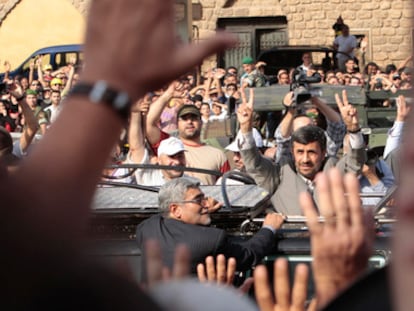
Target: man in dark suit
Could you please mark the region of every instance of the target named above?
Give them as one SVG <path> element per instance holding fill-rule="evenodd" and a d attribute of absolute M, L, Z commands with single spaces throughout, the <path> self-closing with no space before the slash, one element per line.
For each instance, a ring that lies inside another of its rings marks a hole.
<path fill-rule="evenodd" d="M 145 251 L 144 242 L 149 239 L 157 240 L 160 244 L 163 255 L 164 265 L 171 268 L 173 264 L 175 247 L 180 244 L 185 244 L 189 249 L 191 256 L 191 272 L 195 274 L 197 264 L 204 261 L 207 256 L 212 255 L 224 254 L 227 258 L 234 257 L 237 262 L 237 270 L 241 271 L 246 270 L 259 263 L 262 258 L 273 251 L 276 229 L 280 228 L 284 220 L 283 216 L 273 213 L 266 216 L 262 228 L 249 240 L 241 242 L 232 240 L 224 230 L 207 226 L 212 222 L 208 211 L 212 204 L 205 196 L 199 187 L 200 183 L 193 178 L 181 177 L 173 180 L 162 186 L 159 192 L 159 204 L 162 214 L 155 215 L 141 223 L 137 228 L 137 239 L 140 249 Z"/>

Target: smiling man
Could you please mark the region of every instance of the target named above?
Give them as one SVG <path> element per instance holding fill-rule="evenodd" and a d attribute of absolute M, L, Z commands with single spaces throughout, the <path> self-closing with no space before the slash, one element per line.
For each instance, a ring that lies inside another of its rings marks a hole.
<path fill-rule="evenodd" d="M 275 240 L 275 231 L 282 225 L 284 218 L 279 214 L 272 213 L 267 215 L 260 230 L 251 238 L 243 243 L 234 240 L 226 234 L 225 230 L 209 227 L 211 220 L 209 213 L 219 208 L 220 204 L 211 198 L 207 198 L 199 187 L 200 183 L 193 178 L 184 177 L 174 179 L 160 188 L 159 195 L 159 206 L 162 214 L 152 216 L 138 225 L 136 235 L 138 244 L 142 251 L 145 251 L 144 245 L 146 240 L 153 239 L 159 241 L 163 255 L 164 265 L 171 268 L 174 260 L 174 252 L 176 245 L 185 244 L 191 252 L 191 271 L 195 274 L 197 264 L 205 261 L 205 257 L 223 254 L 228 258 L 233 256 L 237 262 L 238 271 L 246 270 L 259 263 L 265 255 L 272 253 Z"/>
<path fill-rule="evenodd" d="M 359 173 L 365 158 L 365 151 L 363 147 L 363 139 L 358 126 L 356 112 L 351 106 L 346 106 L 354 123 L 345 121 L 351 140 L 351 150 L 339 160 L 335 157 L 327 156 L 327 145 L 324 130 L 314 125 L 302 126 L 292 133 L 292 138 L 291 156 L 284 156 L 276 163 L 262 156 L 255 146 L 252 133 L 251 108 L 242 105 L 237 112 L 241 130 L 237 137 L 241 143 L 241 153 L 247 172 L 254 178 L 257 184 L 272 194 L 271 202 L 277 211 L 286 215 L 303 215 L 298 198 L 300 193 L 307 191 L 312 194 L 317 206 L 318 197 L 314 190 L 315 177 L 320 172 L 335 166 L 339 168 L 342 173 L 349 172 Z"/>

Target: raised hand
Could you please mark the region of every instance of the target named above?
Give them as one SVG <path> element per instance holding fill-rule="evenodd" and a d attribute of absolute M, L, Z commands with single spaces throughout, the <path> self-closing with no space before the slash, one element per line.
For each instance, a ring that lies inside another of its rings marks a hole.
<path fill-rule="evenodd" d="M 366 271 L 369 256 L 372 252 L 372 246 L 375 235 L 372 215 L 364 214 L 359 194 L 359 184 L 357 178 L 352 174 L 348 174 L 343 178 L 338 169 L 334 168 L 326 174 L 322 173 L 316 177 L 316 190 L 318 194 L 320 214 L 324 217 L 324 222 L 319 222 L 317 210 L 311 197 L 308 193 L 302 193 L 300 197 L 301 206 L 306 217 L 311 239 L 311 251 L 313 258 L 312 265 L 318 303 L 318 307 L 322 307 L 358 277 Z"/>
<path fill-rule="evenodd" d="M 208 211 L 209 213 L 213 213 L 219 210 L 223 205 L 223 203 L 216 200 L 215 198 L 211 197 L 207 197 L 207 201 Z"/>
<path fill-rule="evenodd" d="M 342 90 L 342 100 L 339 94 L 335 94 L 335 99 L 343 120 L 346 126 L 348 131 L 352 132 L 356 131 L 360 128 L 359 125 L 358 116 L 356 108 L 354 107 L 349 103 L 346 90 Z"/>
<path fill-rule="evenodd" d="M 201 263 L 197 265 L 197 275 L 200 282 L 210 282 L 215 283 L 219 285 L 225 285 L 232 286 L 236 270 L 236 259 L 232 257 L 227 260 L 224 255 L 221 254 L 216 256 L 216 262 L 213 256 L 208 256 L 205 260 L 205 264 Z M 247 278 L 244 282 L 238 289 L 243 293 L 247 293 L 254 282 L 252 278 Z"/>
<path fill-rule="evenodd" d="M 175 33 L 173 0 L 144 0 L 140 1 L 130 0 L 119 0 L 117 6 L 117 10 L 113 10 L 113 1 L 109 0 L 92 1 L 86 34 L 85 57 L 89 62 L 85 68 L 83 78 L 87 81 L 105 80 L 113 87 L 128 92 L 132 100 L 136 100 L 143 95 L 142 91 L 156 90 L 198 65 L 206 57 L 236 44 L 235 36 L 222 33 L 199 44 L 183 44 L 177 41 Z M 107 61 L 110 55 L 118 61 Z M 125 45 L 125 38 L 130 38 L 129 43 Z M 106 19 L 107 23 L 102 23 L 102 19 Z M 124 46 L 120 50 L 119 46 Z"/>
<path fill-rule="evenodd" d="M 411 109 L 411 105 L 407 105 L 405 97 L 403 95 L 399 95 L 397 99 L 396 100 L 397 112 L 396 121 L 404 122 L 409 113 Z"/>
<path fill-rule="evenodd" d="M 147 242 L 145 246 L 146 254 L 147 286 L 150 288 L 157 284 L 161 282 L 166 281 L 173 279 L 182 279 L 188 277 L 190 272 L 190 254 L 187 247 L 183 245 L 178 245 L 175 250 L 174 264 L 172 271 L 163 265 L 162 258 L 162 254 L 161 249 L 157 241 L 152 240 Z"/>
<path fill-rule="evenodd" d="M 256 300 L 259 306 L 261 311 L 304 311 L 307 295 L 309 272 L 308 266 L 305 264 L 300 264 L 296 266 L 294 281 L 292 291 L 290 285 L 288 264 L 287 260 L 279 258 L 274 263 L 274 274 L 273 278 L 274 288 L 274 292 L 272 292 L 268 279 L 268 272 L 265 266 L 261 265 L 256 267 L 254 273 L 254 284 Z M 308 310 L 316 310 L 314 302 Z"/>
<path fill-rule="evenodd" d="M 253 111 L 251 107 L 246 103 L 244 103 L 239 106 L 237 110 L 237 118 L 240 125 L 240 129 L 242 133 L 246 133 L 252 130 L 252 117 Z"/>
<path fill-rule="evenodd" d="M 213 256 L 208 256 L 205 260 L 205 264 L 201 263 L 197 265 L 197 273 L 198 279 L 202 282 L 213 282 L 219 284 L 232 285 L 234 280 L 234 275 L 236 271 L 236 259 L 232 257 L 227 260 L 227 263 L 224 255 L 221 254 L 216 257 L 216 263 Z"/>
<path fill-rule="evenodd" d="M 11 66 L 10 62 L 6 60 L 4 63 L 4 71 L 6 72 L 10 72 L 11 68 Z"/>

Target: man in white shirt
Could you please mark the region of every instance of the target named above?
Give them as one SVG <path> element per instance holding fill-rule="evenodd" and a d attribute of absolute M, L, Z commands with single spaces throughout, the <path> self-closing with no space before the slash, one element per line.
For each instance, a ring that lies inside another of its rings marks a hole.
<path fill-rule="evenodd" d="M 312 56 L 310 52 L 306 52 L 302 55 L 302 59 L 303 63 L 298 68 L 299 70 L 304 72 L 306 73 L 310 68 L 311 70 L 312 64 Z"/>
<path fill-rule="evenodd" d="M 345 61 L 351 58 L 354 59 L 354 50 L 357 46 L 357 40 L 355 36 L 349 34 L 349 27 L 345 23 L 342 27 L 342 35 L 336 37 L 333 44 L 334 48 L 337 52 L 336 56 L 338 64 L 339 71 L 345 71 Z"/>

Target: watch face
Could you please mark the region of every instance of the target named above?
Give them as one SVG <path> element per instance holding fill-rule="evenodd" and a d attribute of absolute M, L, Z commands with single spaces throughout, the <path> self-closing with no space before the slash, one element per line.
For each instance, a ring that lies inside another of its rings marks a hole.
<path fill-rule="evenodd" d="M 120 92 L 122 93 L 118 93 L 114 100 L 113 105 L 115 109 L 120 110 L 121 110 L 129 106 L 129 102 L 130 102 L 128 94 L 124 92 Z"/>

